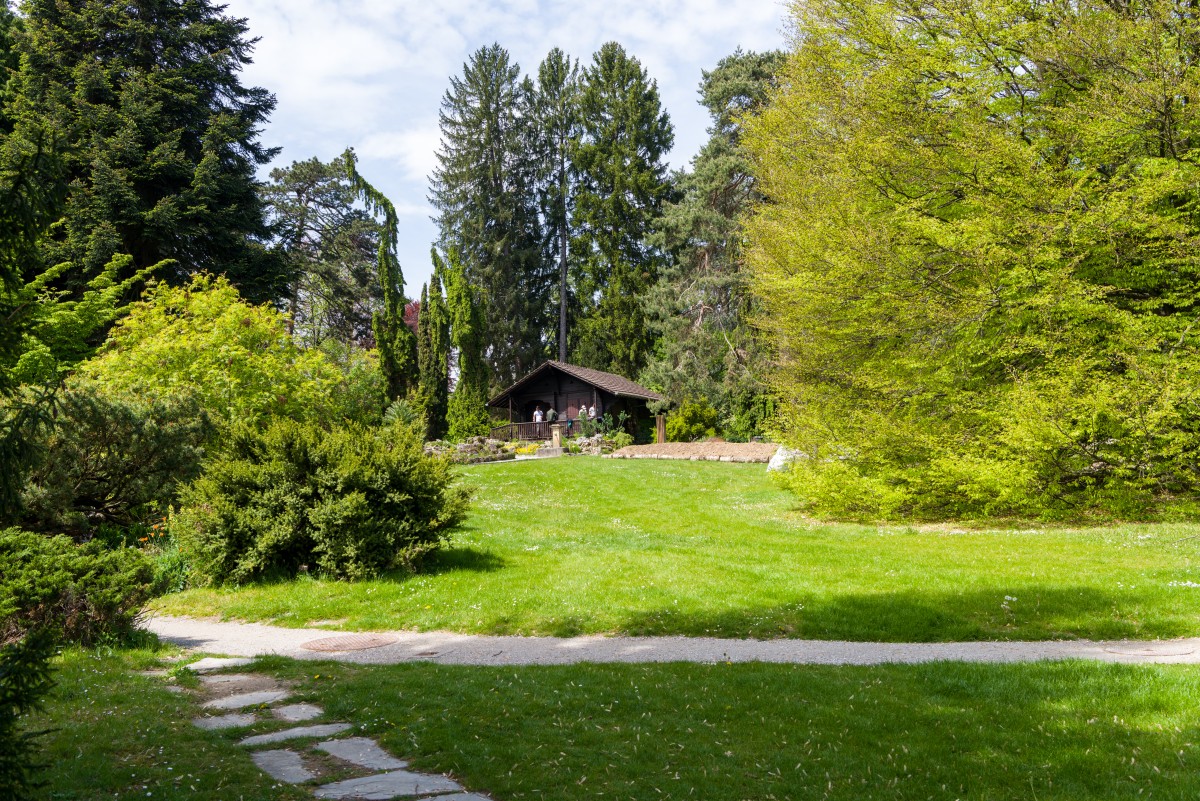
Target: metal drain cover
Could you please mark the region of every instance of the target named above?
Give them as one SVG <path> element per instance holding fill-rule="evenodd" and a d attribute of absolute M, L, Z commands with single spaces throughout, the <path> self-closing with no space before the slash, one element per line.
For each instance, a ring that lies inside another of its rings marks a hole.
<path fill-rule="evenodd" d="M 365 650 L 393 644 L 398 640 L 394 637 L 375 634 L 356 634 L 316 639 L 303 643 L 300 647 L 307 650 L 321 652 L 336 652 Z"/>
<path fill-rule="evenodd" d="M 1135 645 L 1131 646 L 1123 646 L 1107 647 L 1103 650 L 1109 653 L 1126 656 L 1161 657 L 1179 657 L 1192 655 L 1196 652 L 1193 647 L 1182 645 Z"/>

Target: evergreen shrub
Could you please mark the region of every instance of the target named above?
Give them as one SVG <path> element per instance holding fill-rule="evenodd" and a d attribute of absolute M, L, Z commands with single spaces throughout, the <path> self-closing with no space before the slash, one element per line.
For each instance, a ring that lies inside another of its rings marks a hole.
<path fill-rule="evenodd" d="M 30 791 L 37 786 L 34 778 L 35 772 L 40 766 L 36 761 L 38 733 L 26 730 L 22 725 L 22 717 L 40 706 L 40 701 L 53 686 L 50 662 L 55 650 L 54 638 L 47 632 L 40 631 L 32 633 L 20 640 L 0 646 L 0 799 L 19 799 L 28 797 Z"/>
<path fill-rule="evenodd" d="M 420 556 L 438 548 L 465 513 L 469 493 L 455 484 L 449 461 L 424 455 L 420 434 L 412 425 L 370 429 L 355 425 L 325 429 L 315 425 L 280 419 L 263 430 L 243 426 L 233 431 L 226 451 L 207 465 L 204 474 L 181 493 L 181 508 L 171 521 L 171 533 L 189 560 L 194 581 L 203 584 L 233 583 L 270 576 L 295 576 L 304 566 L 330 577 L 359 579 L 393 567 L 410 566 Z"/>
<path fill-rule="evenodd" d="M 690 442 L 715 436 L 719 413 L 705 400 L 685 399 L 675 411 L 668 416 L 666 424 L 667 439 L 671 442 Z"/>
<path fill-rule="evenodd" d="M 129 548 L 108 549 L 97 541 L 78 546 L 67 536 L 50 537 L 16 529 L 0 530 L 0 642 L 12 642 L 35 630 L 47 630 L 61 640 L 87 645 L 125 637 L 132 633 L 138 611 L 153 595 L 153 569 L 149 560 L 140 550 Z"/>
<path fill-rule="evenodd" d="M 51 421 L 42 426 L 35 443 L 40 458 L 28 477 L 22 495 L 24 526 L 44 532 L 69 533 L 78 538 L 91 538 L 99 527 L 126 527 L 151 524 L 173 500 L 178 485 L 197 476 L 203 454 L 202 445 L 210 430 L 206 415 L 192 396 L 156 397 L 152 395 L 138 398 L 102 392 L 95 384 L 74 382 L 61 397 Z"/>

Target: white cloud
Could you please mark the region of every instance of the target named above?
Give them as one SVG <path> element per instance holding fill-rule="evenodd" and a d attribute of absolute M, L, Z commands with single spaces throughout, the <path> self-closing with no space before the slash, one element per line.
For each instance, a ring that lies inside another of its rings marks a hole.
<path fill-rule="evenodd" d="M 244 82 L 264 86 L 276 94 L 279 106 L 263 138 L 265 143 L 283 146 L 282 162 L 316 156 L 329 159 L 355 144 L 363 173 L 404 211 L 401 258 L 416 286 L 428 276 L 428 245 L 437 234 L 428 218 L 426 178 L 434 166 L 439 137 L 435 119 L 451 75 L 456 75 L 474 50 L 498 41 L 529 74 L 552 47 L 560 47 L 586 65 L 602 43 L 615 39 L 640 60 L 654 80 L 676 127 L 676 145 L 670 160 L 675 167 L 685 166 L 706 139 L 707 116 L 695 101 L 701 73 L 739 46 L 755 51 L 783 46 L 783 0 L 267 0 L 227 0 L 230 14 L 248 18 L 251 36 L 262 37 Z"/>
<path fill-rule="evenodd" d="M 436 123 L 422 127 L 396 132 L 378 132 L 367 135 L 355 149 L 361 159 L 375 159 L 391 161 L 399 166 L 407 180 L 424 184 L 437 165 L 436 152 L 440 142 L 440 131 Z"/>

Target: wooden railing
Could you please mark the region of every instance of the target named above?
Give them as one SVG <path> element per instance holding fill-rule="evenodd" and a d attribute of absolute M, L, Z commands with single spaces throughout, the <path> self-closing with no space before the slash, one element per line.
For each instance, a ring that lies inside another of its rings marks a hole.
<path fill-rule="evenodd" d="M 492 438 L 510 442 L 516 440 L 526 442 L 536 442 L 551 439 L 550 426 L 563 426 L 563 436 L 574 436 L 580 433 L 580 423 L 574 420 L 569 428 L 564 419 L 551 423 L 507 423 L 492 429 Z"/>
<path fill-rule="evenodd" d="M 527 423 L 510 423 L 492 429 L 490 436 L 494 439 L 508 441 L 543 441 L 551 439 L 551 426 L 557 424 L 546 422 L 529 422 Z"/>

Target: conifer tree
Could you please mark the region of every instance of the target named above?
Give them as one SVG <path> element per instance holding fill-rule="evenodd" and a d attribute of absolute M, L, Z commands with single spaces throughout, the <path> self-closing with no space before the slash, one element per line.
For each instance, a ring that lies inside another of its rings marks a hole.
<path fill-rule="evenodd" d="M 488 434 L 491 424 L 486 405 L 488 398 L 488 368 L 484 357 L 483 318 L 478 290 L 471 285 L 461 258 L 455 251 L 449 251 L 446 262 L 446 292 L 450 323 L 451 340 L 456 351 L 459 373 L 455 389 L 449 400 L 447 418 L 449 439 L 457 441 Z"/>
<path fill-rule="evenodd" d="M 571 220 L 575 182 L 575 171 L 572 159 L 580 137 L 578 102 L 580 87 L 579 64 L 557 48 L 553 48 L 539 67 L 533 106 L 538 147 L 537 182 L 539 206 L 543 223 L 543 251 L 546 262 L 557 266 L 558 274 L 557 290 L 558 324 L 556 342 L 558 360 L 568 361 L 568 336 L 571 301 L 569 266 L 569 245 L 572 234 Z"/>
<path fill-rule="evenodd" d="M 171 258 L 175 261 L 161 276 L 175 281 L 200 270 L 226 274 L 249 300 L 260 301 L 278 299 L 286 284 L 286 264 L 262 245 L 269 233 L 258 192 L 255 171 L 275 154 L 258 141 L 259 132 L 276 102 L 265 89 L 243 87 L 238 73 L 249 61 L 255 40 L 246 38 L 247 21 L 227 16 L 212 0 L 140 0 L 135 8 L 102 0 L 26 0 L 15 48 L 21 57 L 20 67 L 10 82 L 6 112 L 18 138 L 28 136 L 20 121 L 36 121 L 56 137 L 66 172 L 66 195 L 55 224 L 39 243 L 41 268 L 65 262 L 79 265 L 69 281 L 78 287 L 101 272 L 117 254 L 129 254 L 131 273 Z"/>
<path fill-rule="evenodd" d="M 13 13 L 8 0 L 0 0 L 0 135 L 7 135 L 13 130 L 4 108 L 9 100 L 7 91 L 11 76 L 19 65 L 19 56 L 14 46 L 20 23 L 19 18 Z"/>
<path fill-rule="evenodd" d="M 384 218 L 377 253 L 376 268 L 382 296 L 382 308 L 373 314 L 372 327 L 380 359 L 380 364 L 387 386 L 387 397 L 392 401 L 404 398 L 417 387 L 418 379 L 416 337 L 404 320 L 403 313 L 406 302 L 404 296 L 404 280 L 397 253 L 398 231 L 398 217 L 393 203 L 363 178 L 357 170 L 357 158 L 351 148 L 342 155 L 350 183 L 372 214 L 382 214 Z"/>
<path fill-rule="evenodd" d="M 366 345 L 372 338 L 372 316 L 382 305 L 383 288 L 377 273 L 377 256 L 381 234 L 380 224 L 355 203 L 360 196 L 350 182 L 344 155 L 326 164 L 314 158 L 273 170 L 261 191 L 275 229 L 277 246 L 287 257 L 292 267 L 285 303 L 290 316 L 289 330 L 297 340 L 308 346 L 317 346 L 332 338 L 348 345 Z"/>
<path fill-rule="evenodd" d="M 771 406 L 764 384 L 765 350 L 748 322 L 753 310 L 747 272 L 743 269 L 741 216 L 754 204 L 764 201 L 757 188 L 751 156 L 741 144 L 741 119 L 763 105 L 785 60 L 782 52 L 746 53 L 739 50 L 722 60 L 713 71 L 704 71 L 700 89 L 701 102 L 711 114 L 710 138 L 689 167 L 674 177 L 679 198 L 665 206 L 656 240 L 672 255 L 659 281 L 645 299 L 646 315 L 658 342 L 642 378 L 677 403 L 689 398 L 708 400 L 722 415 L 722 426 L 728 433 L 746 436 L 760 432 L 764 416 Z"/>
<path fill-rule="evenodd" d="M 580 264 L 577 285 L 582 317 L 576 330 L 576 360 L 583 365 L 633 376 L 644 366 L 652 341 L 640 299 L 656 282 L 664 257 L 648 240 L 671 189 L 663 159 L 673 142 L 673 131 L 667 113 L 662 109 L 656 83 L 650 80 L 640 63 L 615 42 L 608 42 L 594 56 L 592 65 L 585 71 L 580 102 L 581 141 L 573 154 L 580 181 L 573 217 L 577 233 L 571 247 Z"/>
<path fill-rule="evenodd" d="M 441 276 L 445 271 L 445 267 L 435 249 L 432 254 L 435 267 L 429 284 L 423 288 L 419 319 L 418 354 L 420 373 L 420 395 L 426 419 L 426 435 L 428 440 L 437 440 L 446 436 L 449 388 L 450 323 L 446 302 L 442 291 Z"/>
<path fill-rule="evenodd" d="M 488 301 L 484 315 L 486 358 L 494 382 L 508 384 L 544 358 L 548 299 L 552 284 L 540 252 L 541 242 L 533 186 L 533 137 L 529 107 L 532 93 L 532 83 L 520 80 L 520 70 L 501 46 L 496 44 L 476 50 L 444 96 L 440 118 L 442 141 L 431 186 L 431 201 L 438 212 L 441 248 L 458 251 L 471 282 L 487 295 Z"/>

